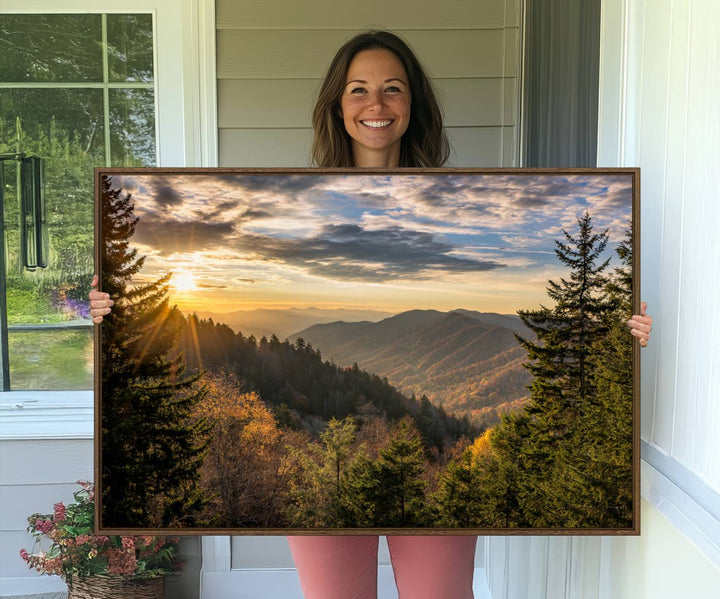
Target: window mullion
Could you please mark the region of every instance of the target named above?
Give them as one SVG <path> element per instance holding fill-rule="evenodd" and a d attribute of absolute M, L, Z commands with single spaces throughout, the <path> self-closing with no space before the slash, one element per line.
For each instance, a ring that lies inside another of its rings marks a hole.
<path fill-rule="evenodd" d="M 106 166 L 111 166 L 110 120 L 109 83 L 109 68 L 108 47 L 107 24 L 107 14 L 103 13 L 101 16 L 102 36 L 102 50 L 103 72 L 103 95 L 104 129 L 105 157 L 105 162 Z"/>

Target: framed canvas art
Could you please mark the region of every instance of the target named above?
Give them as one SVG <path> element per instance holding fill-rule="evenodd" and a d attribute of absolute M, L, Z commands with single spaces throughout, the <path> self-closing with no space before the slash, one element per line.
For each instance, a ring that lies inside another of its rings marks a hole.
<path fill-rule="evenodd" d="M 638 169 L 397 169 L 393 170 L 96 168 L 96 258 L 101 287 L 116 303 L 96 331 L 96 527 L 105 533 L 238 534 L 639 534 L 639 356 L 625 321 L 638 310 L 639 173 Z"/>

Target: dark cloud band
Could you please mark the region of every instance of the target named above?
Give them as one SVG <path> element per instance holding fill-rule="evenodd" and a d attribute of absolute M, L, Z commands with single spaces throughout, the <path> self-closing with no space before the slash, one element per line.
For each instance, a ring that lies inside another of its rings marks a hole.
<path fill-rule="evenodd" d="M 435 239 L 432 234 L 395 227 L 379 230 L 366 230 L 355 224 L 325 225 L 318 235 L 302 239 L 279 238 L 260 235 L 245 235 L 237 241 L 236 249 L 262 260 L 275 261 L 301 268 L 315 275 L 340 280 L 376 282 L 385 282 L 396 278 L 413 279 L 431 279 L 434 273 L 465 273 L 491 270 L 504 266 L 498 262 L 478 260 L 453 255 L 456 246 Z"/>

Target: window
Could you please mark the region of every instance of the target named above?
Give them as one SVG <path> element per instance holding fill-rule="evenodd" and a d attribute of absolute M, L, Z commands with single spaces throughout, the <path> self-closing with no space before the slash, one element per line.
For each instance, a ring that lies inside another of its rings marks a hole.
<path fill-rule="evenodd" d="M 94 223 L 93 166 L 151 166 L 156 164 L 156 136 L 153 14 L 140 14 L 8 14 L 0 16 L 0 146 L 4 227 L 7 322 L 7 353 L 2 358 L 9 367 L 9 380 L 4 380 L 4 389 L 91 389 L 93 384 L 92 325 L 88 317 L 86 298 L 93 272 Z M 46 268 L 26 268 L 21 249 L 19 164 L 22 156 L 40 156 L 43 160 L 45 214 L 48 249 Z"/>

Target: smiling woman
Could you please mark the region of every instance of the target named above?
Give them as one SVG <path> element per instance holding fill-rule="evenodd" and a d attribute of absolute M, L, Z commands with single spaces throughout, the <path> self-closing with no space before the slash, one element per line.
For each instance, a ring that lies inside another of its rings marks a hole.
<path fill-rule="evenodd" d="M 410 116 L 411 94 L 407 81 L 408 77 L 402 64 L 395 54 L 385 49 L 372 49 L 358 53 L 352 61 L 347 76 L 348 81 L 341 99 L 341 113 L 346 130 L 351 138 L 352 152 L 356 162 L 361 161 L 368 166 L 383 167 L 390 167 L 399 163 L 401 139 L 407 129 Z"/>

